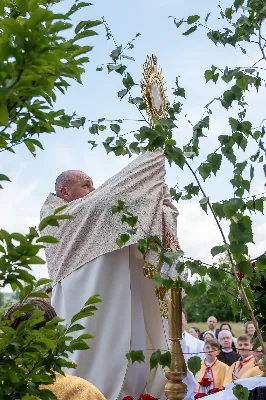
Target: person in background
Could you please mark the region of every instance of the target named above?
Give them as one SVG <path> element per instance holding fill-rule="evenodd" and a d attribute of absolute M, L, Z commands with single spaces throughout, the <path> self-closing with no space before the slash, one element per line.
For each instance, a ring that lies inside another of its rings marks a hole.
<path fill-rule="evenodd" d="M 206 342 L 206 341 L 211 339 L 215 339 L 215 333 L 214 335 L 213 331 L 205 331 L 203 334 L 203 341 Z"/>
<path fill-rule="evenodd" d="M 212 316 L 207 319 L 207 331 L 212 331 L 214 335 L 214 337 L 218 338 L 218 335 L 219 331 L 217 328 L 216 330 L 217 320 L 214 316 Z M 200 340 L 203 340 L 203 336 L 206 331 L 200 334 Z"/>
<path fill-rule="evenodd" d="M 233 343 L 233 337 L 231 331 L 227 330 L 221 330 L 218 335 L 218 341 L 221 347 L 221 351 L 217 357 L 219 361 L 223 362 L 224 363 L 229 366 L 230 366 L 239 359 L 239 357 L 232 347 Z"/>
<path fill-rule="evenodd" d="M 191 327 L 189 330 L 189 333 L 193 336 L 198 339 L 200 339 L 200 332 L 199 328 L 195 327 Z"/>
<path fill-rule="evenodd" d="M 58 400 L 105 400 L 105 398 L 101 392 L 93 385 L 87 381 L 81 378 L 75 376 L 67 375 L 63 376 L 55 371 L 56 379 L 53 384 L 43 385 L 39 388 L 49 390 L 54 393 Z M 32 315 L 34 311 L 28 311 L 19 316 L 14 316 L 14 313 L 20 310 L 23 305 L 28 304 L 35 306 L 35 308 L 44 313 L 44 320 L 37 324 L 34 329 L 39 329 L 45 326 L 47 322 L 51 321 L 52 319 L 56 317 L 56 313 L 52 306 L 47 301 L 47 299 L 35 298 L 28 298 L 22 303 L 17 303 L 11 306 L 4 317 L 12 322 L 11 327 L 16 330 L 19 326 L 21 322 L 28 320 Z"/>
<path fill-rule="evenodd" d="M 203 348 L 204 346 L 204 342 L 196 338 L 185 330 L 187 325 L 187 316 L 185 311 L 182 311 L 182 335 L 183 339 L 188 346 L 190 350 L 189 350 L 191 353 L 190 357 L 195 356 L 201 357 L 202 361 L 205 357 L 205 356 Z"/>
<path fill-rule="evenodd" d="M 245 334 L 240 336 L 237 340 L 237 346 L 240 357 L 238 361 L 232 364 L 229 368 L 224 381 L 224 386 L 235 381 L 240 378 L 250 369 L 256 366 L 256 361 L 254 356 L 252 352 L 253 342 L 252 344 L 252 339 L 249 335 Z"/>
<path fill-rule="evenodd" d="M 232 331 L 231 325 L 227 322 L 223 322 L 220 327 L 220 331 L 223 330 L 229 330 L 231 332 L 232 336 L 233 345 L 233 349 L 235 349 L 237 341 L 238 340 L 234 337 L 234 333 Z"/>
<path fill-rule="evenodd" d="M 242 379 L 247 378 L 258 376 L 262 375 L 262 369 L 261 371 L 258 365 L 256 365 L 243 374 Z M 260 345 L 254 352 L 253 350 L 253 354 L 257 364 L 263 357 L 263 353 L 262 348 Z M 266 343 L 264 343 L 264 347 L 266 344 Z"/>
<path fill-rule="evenodd" d="M 228 370 L 228 366 L 222 362 L 217 359 L 217 357 L 220 352 L 219 344 L 216 338 L 207 340 L 204 345 L 205 358 L 202 362 L 201 368 L 197 376 L 196 383 L 197 381 L 196 393 L 206 393 L 210 390 L 217 388 L 222 388 L 223 384 L 226 374 Z"/>
<path fill-rule="evenodd" d="M 255 327 L 252 321 L 250 321 L 246 323 L 245 326 L 245 333 L 249 335 L 253 336 L 255 332 Z"/>

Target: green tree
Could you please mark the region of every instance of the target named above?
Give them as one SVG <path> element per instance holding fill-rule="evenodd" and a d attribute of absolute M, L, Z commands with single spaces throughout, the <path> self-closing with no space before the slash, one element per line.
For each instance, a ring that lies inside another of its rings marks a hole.
<path fill-rule="evenodd" d="M 81 83 L 81 75 L 85 71 L 83 65 L 89 61 L 87 54 L 92 50 L 92 46 L 80 44 L 82 40 L 98 34 L 92 28 L 103 23 L 98 20 L 83 20 L 73 25 L 73 15 L 92 4 L 73 0 L 73 6 L 60 14 L 55 11 L 54 6 L 61 0 L 0 0 L 0 152 L 15 153 L 14 148 L 23 143 L 35 157 L 37 148 L 42 148 L 41 140 L 42 134 L 55 132 L 57 126 L 68 128 L 78 128 L 84 125 L 85 119 L 74 114 L 69 115 L 62 109 L 55 109 L 56 96 L 58 91 L 65 94 L 72 81 Z M 32 312 L 31 318 L 21 323 L 17 330 L 12 329 L 8 320 L 2 315 L 0 322 L 0 399 L 55 399 L 54 394 L 47 390 L 40 390 L 39 386 L 55 382 L 55 372 L 62 373 L 62 367 L 74 368 L 75 364 L 68 362 L 66 353 L 90 348 L 85 340 L 92 338 L 89 334 L 81 335 L 73 341 L 70 333 L 84 329 L 82 325 L 75 323 L 81 319 L 93 315 L 97 309 L 95 304 L 101 301 L 97 294 L 89 299 L 80 312 L 74 316 L 69 326 L 62 325 L 59 316 L 40 329 L 36 327 L 44 318 L 42 312 L 36 310 L 30 305 L 25 304 L 19 313 Z M 48 297 L 40 289 L 42 285 L 48 284 L 50 279 L 37 280 L 31 272 L 32 265 L 46 263 L 38 255 L 40 249 L 44 248 L 46 243 L 57 243 L 54 237 L 41 236 L 41 231 L 48 224 L 58 227 L 58 221 L 70 217 L 61 213 L 64 208 L 60 208 L 42 222 L 38 228 L 30 228 L 27 235 L 0 230 L 0 288 L 11 285 L 12 290 L 18 294 L 20 303 L 29 296 Z M 6 174 L 0 173 L 0 181 L 10 181 Z M 68 28 L 72 33 L 68 39 L 63 33 Z M 1 292 L 0 301 L 4 299 Z"/>

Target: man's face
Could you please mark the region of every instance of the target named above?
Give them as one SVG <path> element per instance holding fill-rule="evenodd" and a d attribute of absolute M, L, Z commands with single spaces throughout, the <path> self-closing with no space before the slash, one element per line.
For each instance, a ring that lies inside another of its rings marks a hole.
<path fill-rule="evenodd" d="M 219 337 L 220 344 L 224 349 L 228 349 L 232 348 L 232 339 L 229 333 L 225 331 L 221 331 L 223 332 L 220 332 Z"/>
<path fill-rule="evenodd" d="M 71 184 L 67 186 L 64 186 L 61 191 L 63 199 L 69 202 L 77 199 L 82 198 L 91 192 L 94 191 L 93 182 L 91 178 L 87 175 L 83 173 L 78 173 L 80 174 L 75 174 L 75 175 Z"/>
<path fill-rule="evenodd" d="M 244 358 L 245 358 L 251 355 L 252 353 L 252 345 L 250 340 L 246 340 L 248 341 L 238 341 L 237 344 L 239 355 Z"/>
<path fill-rule="evenodd" d="M 207 321 L 207 325 L 209 330 L 214 330 L 216 326 L 217 322 L 216 318 L 214 317 L 209 317 Z"/>
<path fill-rule="evenodd" d="M 204 349 L 206 360 L 209 364 L 210 363 L 214 362 L 215 358 L 216 358 L 220 351 L 215 347 L 207 343 L 207 344 L 204 345 Z"/>
<path fill-rule="evenodd" d="M 184 332 L 187 325 L 187 322 L 185 314 L 182 312 L 182 332 Z"/>

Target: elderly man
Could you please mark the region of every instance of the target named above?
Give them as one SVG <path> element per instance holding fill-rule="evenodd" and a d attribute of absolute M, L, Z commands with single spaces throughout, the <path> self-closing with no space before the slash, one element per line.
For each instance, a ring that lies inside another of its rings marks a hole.
<path fill-rule="evenodd" d="M 217 339 L 218 337 L 219 330 L 216 329 L 217 321 L 217 320 L 214 316 L 210 316 L 207 320 L 207 331 L 212 331 Z M 200 336 L 200 340 L 203 340 L 204 334 L 206 332 L 202 332 Z"/>
<path fill-rule="evenodd" d="M 165 171 L 165 161 L 162 151 L 142 154 L 121 171 L 95 190 L 92 179 L 82 171 L 65 171 L 56 180 L 56 194 L 50 194 L 44 204 L 41 213 L 41 218 L 49 216 L 59 207 L 68 205 L 64 212 L 74 217 L 60 220 L 60 227 L 48 226 L 43 234 L 55 236 L 60 242 L 46 247 L 47 264 L 50 277 L 53 281 L 52 303 L 58 315 L 69 323 L 73 315 L 78 312 L 91 295 L 99 294 L 103 302 L 97 305 L 98 310 L 95 315 L 81 321 L 87 332 L 95 337 L 90 343 L 91 349 L 87 352 L 77 351 L 68 358 L 77 365 L 77 369 L 70 372 L 88 380 L 98 387 L 108 400 L 117 400 L 129 395 L 137 399 L 145 390 L 156 398 L 165 399 L 164 388 L 166 382 L 162 368 L 151 371 L 153 375 L 146 375 L 146 365 L 142 363 L 131 364 L 125 354 L 131 350 L 147 350 L 145 331 L 149 338 L 153 349 L 168 350 L 165 322 L 160 314 L 160 302 L 155 293 L 154 283 L 143 272 L 152 266 L 159 267 L 157 253 L 148 253 L 145 257 L 145 265 L 142 254 L 137 251 L 137 241 L 148 236 L 158 236 L 170 251 L 176 236 L 176 219 L 178 212 L 172 204 L 164 181 Z M 138 217 L 135 233 L 129 238 L 127 233 L 128 225 L 121 223 L 121 213 L 112 214 L 112 207 L 116 206 L 119 200 L 125 203 L 129 212 Z M 121 249 L 117 240 L 122 233 L 129 239 Z M 78 335 L 74 331 L 71 336 Z"/>
<path fill-rule="evenodd" d="M 239 357 L 232 347 L 233 342 L 233 338 L 232 333 L 228 330 L 223 330 L 219 332 L 218 337 L 218 341 L 221 347 L 221 351 L 219 355 L 217 356 L 218 360 L 219 360 L 229 366 L 230 366 L 239 359 Z"/>

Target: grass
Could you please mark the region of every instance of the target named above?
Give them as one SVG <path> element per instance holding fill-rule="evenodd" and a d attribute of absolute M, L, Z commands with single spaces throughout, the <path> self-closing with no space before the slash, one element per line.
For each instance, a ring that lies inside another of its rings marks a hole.
<path fill-rule="evenodd" d="M 233 333 L 236 338 L 242 334 L 241 327 L 242 327 L 242 323 L 229 322 L 232 328 Z M 199 328 L 201 332 L 207 330 L 207 327 L 205 322 L 189 322 L 186 329 L 188 331 L 190 327 L 194 326 Z M 220 326 L 221 324 L 219 321 L 217 324 L 217 330 Z"/>

